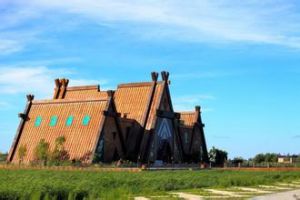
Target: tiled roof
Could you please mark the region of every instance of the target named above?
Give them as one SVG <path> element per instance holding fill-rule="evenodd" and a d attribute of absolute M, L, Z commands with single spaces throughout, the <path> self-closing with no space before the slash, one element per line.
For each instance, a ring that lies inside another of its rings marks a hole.
<path fill-rule="evenodd" d="M 143 125 L 147 112 L 153 89 L 154 82 L 146 82 L 142 83 L 138 83 L 124 84 L 118 85 L 118 87 L 114 94 L 114 100 L 117 113 L 121 113 L 121 117 L 124 117 L 126 115 L 127 118 L 136 120 L 136 121 L 142 125 Z"/>
<path fill-rule="evenodd" d="M 93 86 L 89 86 L 71 87 L 67 87 L 64 99 L 78 99 L 82 100 L 85 99 L 102 98 L 107 98 L 107 92 L 105 91 L 100 91 L 99 85 L 95 85 Z"/>
<path fill-rule="evenodd" d="M 164 83 L 162 82 L 157 82 L 151 105 L 149 115 L 146 126 L 146 129 L 149 130 L 155 127 L 152 127 L 154 123 L 154 121 L 156 114 L 156 110 L 159 109 L 160 104 L 162 95 L 163 93 Z"/>
<path fill-rule="evenodd" d="M 193 126 L 196 121 L 197 121 L 196 116 L 196 112 L 180 112 L 180 119 L 181 125 L 188 126 Z"/>
<path fill-rule="evenodd" d="M 65 149 L 70 153 L 70 159 L 83 157 L 87 153 L 92 153 L 98 140 L 100 130 L 104 120 L 104 116 L 103 111 L 107 110 L 109 105 L 109 100 L 94 99 L 92 100 L 79 101 L 57 100 L 37 101 L 33 101 L 30 111 L 28 115 L 28 120 L 25 124 L 20 138 L 16 148 L 17 150 L 21 145 L 25 145 L 27 149 L 27 153 L 24 159 L 24 162 L 28 162 L 34 159 L 34 150 L 41 139 L 43 139 L 50 144 L 50 149 L 53 149 L 55 144 L 55 139 L 60 136 L 64 136 L 66 140 L 65 145 Z M 57 116 L 58 118 L 57 124 L 53 127 L 49 126 L 51 116 Z M 86 126 L 82 125 L 82 121 L 85 115 L 90 115 L 90 123 Z M 69 115 L 74 117 L 72 126 L 66 126 L 66 121 Z M 35 125 L 35 120 L 39 115 L 42 119 L 41 125 L 37 127 Z M 18 162 L 18 153 L 16 151 L 11 162 Z"/>

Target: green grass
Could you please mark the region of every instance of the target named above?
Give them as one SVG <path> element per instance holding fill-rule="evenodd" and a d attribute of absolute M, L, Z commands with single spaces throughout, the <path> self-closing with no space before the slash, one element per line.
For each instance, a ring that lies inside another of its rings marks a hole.
<path fill-rule="evenodd" d="M 266 184 L 273 184 L 276 182 L 288 182 L 293 180 L 300 179 L 300 172 L 260 172 L 238 171 L 214 170 L 188 171 L 163 171 L 123 172 L 99 172 L 77 171 L 62 171 L 40 170 L 24 170 L 0 170 L 0 200 L 5 199 L 46 199 L 100 199 L 129 199 L 135 196 L 166 195 L 168 191 L 185 190 L 199 188 L 223 188 L 235 186 L 256 186 Z"/>

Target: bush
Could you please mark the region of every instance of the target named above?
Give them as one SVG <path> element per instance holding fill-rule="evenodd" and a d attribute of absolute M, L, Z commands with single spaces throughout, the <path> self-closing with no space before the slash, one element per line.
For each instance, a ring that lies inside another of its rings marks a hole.
<path fill-rule="evenodd" d="M 211 147 L 213 148 L 209 151 L 208 155 L 209 153 L 209 158 L 210 162 L 214 165 L 213 166 L 223 167 L 225 162 L 227 161 L 227 159 L 228 153 L 225 151 L 218 149 L 214 147 Z"/>
<path fill-rule="evenodd" d="M 46 165 L 47 163 L 47 161 L 49 157 L 49 143 L 47 142 L 43 139 L 42 138 L 36 147 L 34 151 L 35 160 L 40 164 Z"/>
<path fill-rule="evenodd" d="M 64 145 L 65 141 L 66 141 L 64 136 L 59 136 L 61 137 L 56 138 L 55 142 L 55 146 L 54 150 L 50 153 L 50 163 L 47 164 L 52 165 L 63 165 L 68 163 L 71 164 L 71 162 L 69 160 L 70 157 L 68 152 L 65 150 Z"/>
<path fill-rule="evenodd" d="M 0 151 L 0 162 L 5 162 L 7 158 L 8 154 L 6 153 L 1 153 Z"/>
<path fill-rule="evenodd" d="M 18 150 L 19 161 L 20 165 L 23 161 L 23 160 L 27 153 L 27 149 L 25 145 L 21 145 Z"/>
<path fill-rule="evenodd" d="M 259 153 L 261 154 L 257 154 L 253 159 L 254 162 L 256 163 L 271 162 L 277 162 L 278 155 L 274 153 L 265 153 L 267 154 Z"/>

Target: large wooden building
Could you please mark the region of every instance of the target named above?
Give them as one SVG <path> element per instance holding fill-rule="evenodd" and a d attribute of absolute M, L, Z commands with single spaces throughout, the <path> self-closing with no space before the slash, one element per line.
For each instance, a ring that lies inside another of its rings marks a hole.
<path fill-rule="evenodd" d="M 56 79 L 53 99 L 45 100 L 34 100 L 33 95 L 27 95 L 27 102 L 24 113 L 19 114 L 21 120 L 14 140 L 8 156 L 8 162 L 19 163 L 18 150 L 21 146 L 26 147 L 26 155 L 22 159 L 25 164 L 35 160 L 34 150 L 42 139 L 49 143 L 49 148 L 54 149 L 56 137 L 65 136 L 64 148 L 68 152 L 70 160 L 86 158 L 87 163 L 98 162 L 110 162 L 122 159 L 143 163 L 151 163 L 160 162 L 169 163 L 208 162 L 208 158 L 200 107 L 196 106 L 194 111 L 177 113 L 173 110 L 169 87 L 169 73 L 164 71 L 161 74 L 162 80 L 158 80 L 158 73 L 151 72 L 152 81 L 144 82 L 120 84 L 115 91 L 101 91 L 99 85 L 69 87 L 67 79 Z"/>

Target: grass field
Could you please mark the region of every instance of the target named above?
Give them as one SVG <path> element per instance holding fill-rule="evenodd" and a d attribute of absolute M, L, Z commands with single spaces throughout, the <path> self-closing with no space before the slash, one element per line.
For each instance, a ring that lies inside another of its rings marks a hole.
<path fill-rule="evenodd" d="M 224 188 L 234 186 L 255 186 L 265 184 L 271 184 L 275 182 L 288 182 L 296 179 L 300 179 L 300 172 L 263 172 L 215 170 L 183 171 L 153 171 L 131 172 L 99 172 L 77 171 L 30 170 L 14 170 L 0 169 L 0 199 L 93 199 L 129 199 L 135 196 L 148 195 L 160 195 L 170 191 L 185 190 L 200 188 Z"/>

